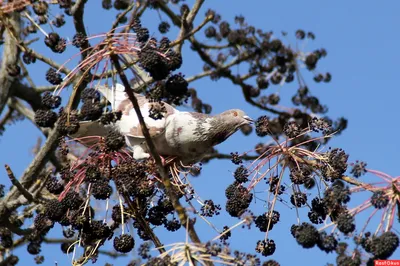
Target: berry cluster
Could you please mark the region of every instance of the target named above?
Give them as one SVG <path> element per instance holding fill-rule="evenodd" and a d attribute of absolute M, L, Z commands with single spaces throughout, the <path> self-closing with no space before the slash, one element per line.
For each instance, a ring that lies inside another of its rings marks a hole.
<path fill-rule="evenodd" d="M 41 102 L 42 106 L 43 107 L 35 111 L 35 122 L 38 126 L 43 127 L 51 127 L 54 125 L 58 118 L 57 113 L 51 110 L 59 107 L 61 103 L 61 98 L 58 96 L 54 96 L 49 92 L 45 92 L 42 96 L 42 100 Z"/>
<path fill-rule="evenodd" d="M 269 212 L 263 214 L 256 217 L 255 222 L 256 227 L 258 227 L 261 232 L 266 232 L 272 230 L 273 226 L 277 223 L 279 222 L 280 217 L 280 213 L 274 210 L 271 215 Z"/>
<path fill-rule="evenodd" d="M 326 181 L 333 181 L 341 178 L 346 171 L 347 169 L 347 163 L 348 157 L 349 155 L 345 153 L 342 149 L 331 149 L 327 154 L 327 161 L 325 165 L 321 170 L 321 172 L 323 176 Z"/>
<path fill-rule="evenodd" d="M 235 182 L 232 184 L 226 189 L 225 194 L 228 200 L 227 199 L 226 206 L 226 210 L 230 215 L 234 217 L 238 217 L 244 213 L 244 212 L 249 206 L 253 198 L 253 194 L 251 193 L 244 187 L 239 183 Z"/>
<path fill-rule="evenodd" d="M 102 116 L 103 112 L 103 107 L 100 102 L 100 95 L 98 91 L 97 91 L 93 88 L 87 88 L 82 92 L 81 97 L 83 104 L 81 107 L 80 116 L 82 120 L 96 120 L 100 118 Z"/>
<path fill-rule="evenodd" d="M 47 37 L 46 35 L 45 42 L 46 46 L 48 46 L 53 52 L 58 53 L 62 53 L 65 51 L 66 47 L 66 41 L 65 39 L 60 37 L 57 33 L 53 32 L 50 32 Z"/>

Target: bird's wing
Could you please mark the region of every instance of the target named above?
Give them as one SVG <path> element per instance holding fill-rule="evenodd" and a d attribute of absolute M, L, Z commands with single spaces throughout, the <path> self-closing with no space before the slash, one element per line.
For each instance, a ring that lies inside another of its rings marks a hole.
<path fill-rule="evenodd" d="M 121 120 L 116 123 L 121 133 L 132 138 L 144 139 L 144 137 L 140 123 L 132 103 L 125 92 L 124 86 L 120 84 L 116 84 L 116 86 L 111 88 L 111 89 L 105 86 L 98 86 L 97 88 L 109 102 L 111 102 L 113 112 L 114 111 L 121 111 L 122 115 Z M 135 96 L 138 101 L 140 110 L 151 137 L 155 137 L 165 132 L 166 123 L 168 116 L 180 112 L 168 104 L 163 102 L 165 109 L 164 118 L 156 120 L 150 117 L 150 111 L 153 105 L 157 105 L 160 103 L 153 102 L 149 102 L 145 96 L 135 93 Z"/>
<path fill-rule="evenodd" d="M 126 105 L 129 105 L 130 101 L 126 93 L 125 92 L 125 87 L 118 83 L 110 88 L 108 86 L 102 85 L 97 85 L 96 88 L 111 104 L 112 110 L 115 111 L 122 111 L 125 109 Z M 148 101 L 145 96 L 135 93 L 134 94 L 137 99 L 139 103 L 139 105 L 142 105 L 148 102 Z"/>

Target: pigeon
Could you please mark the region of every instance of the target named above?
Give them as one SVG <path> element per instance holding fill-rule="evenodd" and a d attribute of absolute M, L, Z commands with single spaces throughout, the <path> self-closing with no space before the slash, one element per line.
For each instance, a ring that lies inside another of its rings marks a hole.
<path fill-rule="evenodd" d="M 165 111 L 162 118 L 156 120 L 150 117 L 150 110 L 152 106 L 160 103 L 154 102 L 150 102 L 145 96 L 135 93 L 144 120 L 158 153 L 164 157 L 176 157 L 183 163 L 188 164 L 198 162 L 207 154 L 211 151 L 214 146 L 223 142 L 243 126 L 255 122 L 240 109 L 232 109 L 213 116 L 206 114 L 195 112 L 184 112 L 176 109 L 167 103 L 162 103 Z M 82 138 L 88 136 L 105 136 L 108 126 L 118 131 L 125 137 L 127 147 L 131 148 L 133 152 L 133 158 L 138 160 L 145 159 L 150 157 L 149 151 L 138 118 L 131 102 L 125 92 L 124 85 L 117 84 L 111 88 L 104 86 L 97 86 L 97 89 L 111 104 L 112 111 L 118 111 L 122 112 L 121 119 L 114 124 L 105 126 L 98 121 L 83 122 L 80 126 L 79 130 L 71 137 L 78 138 Z"/>

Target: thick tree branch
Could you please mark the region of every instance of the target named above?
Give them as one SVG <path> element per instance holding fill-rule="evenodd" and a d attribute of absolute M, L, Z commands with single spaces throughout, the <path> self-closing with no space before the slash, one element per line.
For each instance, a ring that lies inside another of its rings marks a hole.
<path fill-rule="evenodd" d="M 0 116 L 4 108 L 11 93 L 11 89 L 12 85 L 16 78 L 12 77 L 8 74 L 7 68 L 12 67 L 16 67 L 18 64 L 19 50 L 16 44 L 16 39 L 19 39 L 21 28 L 20 14 L 17 12 L 11 12 L 8 16 L 2 15 L 1 19 L 2 23 L 6 28 L 4 40 L 2 59 L 0 74 Z"/>
<path fill-rule="evenodd" d="M 35 112 L 38 109 L 42 106 L 40 93 L 38 93 L 35 89 L 24 84 L 18 81 L 19 82 L 14 82 L 13 87 L 12 95 L 10 96 L 14 96 L 19 98 L 27 102 L 32 108 Z"/>

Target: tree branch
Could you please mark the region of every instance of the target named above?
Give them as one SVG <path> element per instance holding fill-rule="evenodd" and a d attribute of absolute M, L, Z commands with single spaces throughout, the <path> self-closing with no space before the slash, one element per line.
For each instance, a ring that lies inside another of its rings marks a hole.
<path fill-rule="evenodd" d="M 6 164 L 5 167 L 7 174 L 11 182 L 20 192 L 29 202 L 31 202 L 35 201 L 33 197 L 19 182 L 14 175 L 14 174 L 9 166 L 9 165 Z"/>
<path fill-rule="evenodd" d="M 20 14 L 17 12 L 13 12 L 7 16 L 2 14 L 1 20 L 6 29 L 5 33 L 1 66 L 0 75 L 0 116 L 4 108 L 11 93 L 11 87 L 16 78 L 12 77 L 8 74 L 7 68 L 17 66 L 19 57 L 19 51 L 18 47 L 15 42 L 19 37 L 21 31 L 20 22 Z"/>

